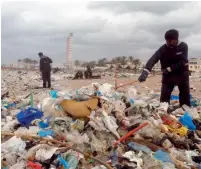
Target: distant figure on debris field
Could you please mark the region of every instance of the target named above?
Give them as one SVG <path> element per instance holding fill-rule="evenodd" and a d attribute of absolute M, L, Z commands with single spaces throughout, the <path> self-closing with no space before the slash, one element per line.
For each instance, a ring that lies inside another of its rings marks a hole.
<path fill-rule="evenodd" d="M 89 79 L 92 78 L 92 71 L 89 65 L 88 64 L 87 69 L 84 73 L 85 75 L 85 79 Z"/>
<path fill-rule="evenodd" d="M 38 54 L 40 58 L 40 71 L 42 75 L 43 83 L 43 88 L 46 88 L 46 82 L 48 82 L 48 88 L 51 88 L 51 66 L 52 60 L 48 57 L 42 54 L 44 53 L 41 52 L 39 53 Z"/>
<path fill-rule="evenodd" d="M 179 41 L 179 32 L 173 29 L 166 32 L 165 35 L 166 44 L 162 45 L 148 61 L 146 64 L 145 68 L 142 73 L 138 79 L 141 82 L 145 81 L 152 69 L 155 64 L 160 60 L 161 65 L 162 77 L 162 86 L 161 91 L 160 102 L 166 102 L 170 103 L 170 98 L 171 94 L 172 90 L 173 92 L 174 86 L 178 86 L 179 90 L 179 96 L 180 106 L 184 105 L 185 104 L 189 106 L 190 106 L 190 98 L 189 79 L 188 58 L 188 46 L 186 43 L 182 42 Z"/>

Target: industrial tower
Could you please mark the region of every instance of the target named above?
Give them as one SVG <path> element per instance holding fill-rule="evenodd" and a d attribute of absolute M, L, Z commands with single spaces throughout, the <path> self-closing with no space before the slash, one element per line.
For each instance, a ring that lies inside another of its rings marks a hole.
<path fill-rule="evenodd" d="M 67 67 L 71 69 L 72 67 L 73 69 L 72 58 L 72 41 L 73 33 L 70 33 L 67 39 Z"/>

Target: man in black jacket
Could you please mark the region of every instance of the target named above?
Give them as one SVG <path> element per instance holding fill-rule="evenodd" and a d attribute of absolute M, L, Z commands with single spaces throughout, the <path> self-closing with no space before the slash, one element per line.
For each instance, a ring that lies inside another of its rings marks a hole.
<path fill-rule="evenodd" d="M 40 58 L 40 71 L 42 75 L 43 83 L 43 88 L 46 88 L 46 82 L 48 82 L 48 88 L 52 87 L 51 86 L 51 77 L 50 79 L 51 71 L 51 65 L 52 61 L 49 57 L 45 56 L 44 56 L 42 52 L 38 53 L 38 54 Z"/>
<path fill-rule="evenodd" d="M 162 73 L 162 84 L 160 102 L 170 102 L 171 91 L 172 92 L 174 88 L 174 86 L 178 86 L 179 90 L 179 95 L 180 107 L 184 104 L 190 106 L 190 98 L 189 79 L 188 58 L 188 48 L 187 44 L 178 40 L 179 36 L 179 34 L 177 30 L 172 29 L 166 32 L 165 35 L 166 44 L 162 45 L 148 61 L 146 64 L 145 68 L 142 73 L 138 79 L 141 82 L 145 81 L 152 69 L 155 64 L 160 60 Z"/>

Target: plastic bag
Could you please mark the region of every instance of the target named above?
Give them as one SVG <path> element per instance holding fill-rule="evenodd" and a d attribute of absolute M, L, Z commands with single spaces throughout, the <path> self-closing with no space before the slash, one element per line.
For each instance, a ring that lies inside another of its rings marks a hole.
<path fill-rule="evenodd" d="M 135 99 L 136 95 L 137 95 L 137 91 L 134 87 L 130 87 L 128 90 L 128 97 L 131 99 Z"/>
<path fill-rule="evenodd" d="M 66 140 L 70 141 L 76 144 L 78 144 L 89 143 L 89 139 L 86 133 L 82 135 L 76 130 L 72 131 L 74 132 L 68 132 L 66 136 Z"/>
<path fill-rule="evenodd" d="M 185 126 L 189 129 L 194 131 L 195 129 L 196 131 L 196 126 L 194 124 L 192 120 L 192 118 L 187 112 L 181 117 L 180 117 L 179 121 Z"/>
<path fill-rule="evenodd" d="M 115 110 L 122 112 L 124 111 L 126 107 L 125 102 L 124 104 L 121 100 L 117 100 L 119 101 L 116 101 L 113 103 L 115 108 Z"/>
<path fill-rule="evenodd" d="M 67 162 L 63 159 L 61 155 L 58 155 L 58 157 L 60 165 L 63 165 L 64 167 L 64 169 L 68 169 L 69 166 Z"/>
<path fill-rule="evenodd" d="M 17 161 L 17 155 L 14 153 L 10 153 L 6 154 L 4 155 L 6 156 L 2 157 L 6 159 L 6 164 L 7 162 L 8 166 L 10 166 L 14 165 Z"/>
<path fill-rule="evenodd" d="M 137 143 L 131 142 L 127 144 L 129 145 L 128 146 L 133 149 L 136 150 L 140 151 L 140 150 L 146 153 L 146 154 L 150 154 L 152 152 L 151 149 L 143 145 Z"/>
<path fill-rule="evenodd" d="M 9 169 L 25 169 L 27 165 L 25 161 L 21 161 L 9 167 Z"/>
<path fill-rule="evenodd" d="M 110 93 L 112 90 L 112 85 L 107 83 L 102 84 L 100 87 L 99 85 L 99 90 L 101 93 L 101 94 L 105 95 Z"/>
<path fill-rule="evenodd" d="M 92 151 L 103 152 L 104 152 L 106 148 L 106 143 L 105 145 L 102 141 L 98 140 L 92 133 L 91 137 L 92 137 L 91 145 Z"/>
<path fill-rule="evenodd" d="M 56 99 L 57 97 L 57 91 L 53 90 L 52 91 L 51 89 L 50 94 L 53 99 Z"/>
<path fill-rule="evenodd" d="M 179 96 L 175 95 L 171 95 L 170 99 L 173 100 L 179 100 Z"/>
<path fill-rule="evenodd" d="M 84 127 L 84 121 L 78 119 L 72 123 L 71 124 L 71 129 L 82 131 L 83 131 Z"/>
<path fill-rule="evenodd" d="M 30 161 L 28 161 L 27 166 L 31 168 L 32 169 L 42 169 L 42 165 L 38 163 L 34 163 Z"/>
<path fill-rule="evenodd" d="M 9 139 L 9 140 L 4 143 L 1 144 L 1 148 L 2 152 L 9 153 L 7 152 L 12 153 L 10 152 L 23 153 L 25 151 L 26 143 L 24 141 L 23 142 L 21 138 L 16 138 L 18 137 L 14 136 L 13 137 Z"/>
<path fill-rule="evenodd" d="M 167 113 L 167 112 L 169 105 L 167 102 L 164 102 L 160 103 L 159 107 L 155 109 L 158 111 L 160 112 L 158 113 Z"/>
<path fill-rule="evenodd" d="M 31 122 L 36 119 L 41 119 L 43 115 L 43 112 L 42 112 L 37 109 L 33 108 L 29 108 L 25 110 L 23 110 L 17 114 L 17 118 L 21 125 L 26 127 L 31 126 Z"/>
<path fill-rule="evenodd" d="M 146 107 L 147 105 L 147 103 L 145 101 L 141 100 L 135 100 L 134 102 L 134 106 L 137 107 Z"/>
<path fill-rule="evenodd" d="M 124 155 L 123 153 L 123 157 L 127 158 L 128 160 L 129 158 L 129 161 L 137 163 L 137 165 L 138 169 L 141 169 L 141 167 L 143 164 L 143 162 L 141 158 L 140 157 L 136 157 L 138 156 L 132 151 L 130 151 L 126 152 Z"/>
<path fill-rule="evenodd" d="M 154 158 L 163 162 L 170 162 L 171 164 L 172 161 L 169 155 L 170 154 L 161 150 L 157 150 L 154 154 Z"/>
<path fill-rule="evenodd" d="M 177 129 L 175 128 L 170 127 L 172 126 L 166 125 L 164 126 L 168 128 L 167 129 L 171 132 L 173 132 L 181 136 L 185 136 L 187 134 L 188 130 L 187 128 L 183 126 Z"/>
<path fill-rule="evenodd" d="M 53 130 L 40 130 L 38 133 L 39 136 L 41 137 L 54 136 L 55 134 Z"/>
<path fill-rule="evenodd" d="M 44 161 L 51 158 L 58 148 L 57 147 L 53 147 L 46 144 L 39 144 L 33 147 L 27 152 L 26 159 L 31 160 L 33 159 L 33 156 L 36 160 L 40 161 Z"/>
<path fill-rule="evenodd" d="M 120 137 L 117 131 L 116 131 L 118 127 L 118 126 L 115 121 L 116 120 L 111 117 L 113 116 L 107 116 L 103 117 L 103 122 L 104 122 L 106 127 L 118 138 L 120 138 Z"/>
<path fill-rule="evenodd" d="M 79 153 L 74 151 L 71 151 L 63 154 L 62 153 L 62 158 L 66 161 L 68 165 L 68 169 L 76 169 L 78 165 L 79 160 L 84 157 Z"/>
<path fill-rule="evenodd" d="M 8 122 L 2 127 L 2 131 L 9 131 L 10 132 L 14 130 L 14 127 L 18 125 L 19 123 L 16 119 Z"/>
<path fill-rule="evenodd" d="M 21 127 L 19 128 L 14 132 L 16 136 L 24 135 L 28 134 L 32 135 L 31 134 L 37 135 L 38 131 L 40 130 L 38 126 L 30 126 L 29 129 L 25 128 L 26 127 Z"/>

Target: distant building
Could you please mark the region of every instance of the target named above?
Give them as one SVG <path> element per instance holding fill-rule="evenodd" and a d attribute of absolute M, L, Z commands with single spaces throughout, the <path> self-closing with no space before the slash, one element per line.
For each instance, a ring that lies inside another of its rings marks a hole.
<path fill-rule="evenodd" d="M 201 72 L 201 58 L 190 58 L 189 61 L 189 70 L 195 72 Z"/>

